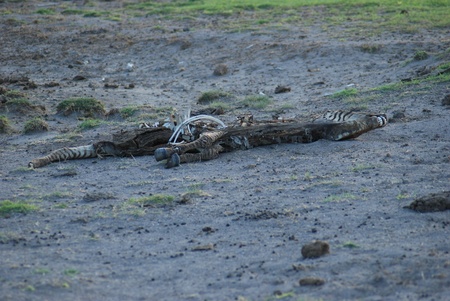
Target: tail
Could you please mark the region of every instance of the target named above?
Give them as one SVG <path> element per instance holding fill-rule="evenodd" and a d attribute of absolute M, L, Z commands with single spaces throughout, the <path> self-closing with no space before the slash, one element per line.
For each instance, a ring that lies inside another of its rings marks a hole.
<path fill-rule="evenodd" d="M 34 159 L 30 162 L 29 161 L 28 167 L 33 168 L 38 168 L 49 164 L 52 162 L 62 161 L 74 159 L 89 158 L 97 157 L 99 155 L 97 152 L 97 147 L 93 144 L 89 144 L 91 145 L 87 145 L 76 147 L 59 149 L 52 152 L 48 155 L 43 157 Z"/>

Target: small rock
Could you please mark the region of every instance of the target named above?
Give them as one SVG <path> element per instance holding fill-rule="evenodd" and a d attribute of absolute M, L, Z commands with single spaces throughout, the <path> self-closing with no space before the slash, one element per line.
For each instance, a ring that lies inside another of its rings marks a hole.
<path fill-rule="evenodd" d="M 442 105 L 446 106 L 450 106 L 450 94 L 449 94 L 447 95 L 446 95 L 442 101 Z"/>
<path fill-rule="evenodd" d="M 222 76 L 228 73 L 228 68 L 226 64 L 218 64 L 215 68 L 213 74 L 217 76 Z"/>
<path fill-rule="evenodd" d="M 114 89 L 119 87 L 119 85 L 115 83 L 105 83 L 104 86 L 106 88 L 112 88 Z"/>
<path fill-rule="evenodd" d="M 291 91 L 291 87 L 279 85 L 275 88 L 275 94 L 284 93 L 290 92 Z"/>
<path fill-rule="evenodd" d="M 325 255 L 330 253 L 330 248 L 328 243 L 324 241 L 319 241 L 317 240 L 303 246 L 301 252 L 304 258 L 317 258 Z"/>
<path fill-rule="evenodd" d="M 86 80 L 86 77 L 81 75 L 77 75 L 72 79 L 75 81 L 79 81 Z"/>
<path fill-rule="evenodd" d="M 60 86 L 60 84 L 58 82 L 52 81 L 50 82 L 49 82 L 45 84 L 44 83 L 44 87 L 45 87 L 47 88 Z"/>
<path fill-rule="evenodd" d="M 446 191 L 438 193 L 433 193 L 427 196 L 422 197 L 413 201 L 409 206 L 405 206 L 404 208 L 413 210 L 419 212 L 434 212 L 441 211 L 450 210 L 450 191 Z"/>
<path fill-rule="evenodd" d="M 307 267 L 301 264 L 293 264 L 292 267 L 294 271 L 303 271 L 307 270 Z"/>
<path fill-rule="evenodd" d="M 325 282 L 325 280 L 321 278 L 310 277 L 306 277 L 299 280 L 299 285 L 302 286 L 319 286 L 324 284 Z"/>

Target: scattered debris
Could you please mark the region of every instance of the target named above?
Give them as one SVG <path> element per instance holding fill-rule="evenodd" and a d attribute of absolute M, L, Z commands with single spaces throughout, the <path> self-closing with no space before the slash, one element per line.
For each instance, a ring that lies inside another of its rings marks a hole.
<path fill-rule="evenodd" d="M 301 252 L 304 258 L 317 258 L 325 255 L 330 253 L 330 247 L 328 243 L 324 241 L 321 241 L 317 240 L 303 246 Z"/>

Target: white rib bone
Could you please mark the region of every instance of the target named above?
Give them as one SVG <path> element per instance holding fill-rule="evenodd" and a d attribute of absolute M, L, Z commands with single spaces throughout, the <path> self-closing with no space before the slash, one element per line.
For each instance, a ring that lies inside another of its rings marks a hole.
<path fill-rule="evenodd" d="M 174 130 L 172 135 L 169 140 L 169 143 L 175 143 L 177 140 L 183 129 L 183 127 L 187 126 L 193 122 L 195 121 L 202 120 L 214 122 L 220 126 L 219 129 L 224 128 L 226 128 L 226 126 L 220 119 L 207 115 L 198 115 L 187 119 L 180 124 L 176 126 Z"/>

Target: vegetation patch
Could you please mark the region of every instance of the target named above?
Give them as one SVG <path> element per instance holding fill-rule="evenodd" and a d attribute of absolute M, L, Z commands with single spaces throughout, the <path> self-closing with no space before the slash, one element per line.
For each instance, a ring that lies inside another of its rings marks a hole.
<path fill-rule="evenodd" d="M 376 53 L 380 51 L 382 47 L 382 45 L 372 44 L 362 44 L 360 47 L 361 51 L 369 53 Z"/>
<path fill-rule="evenodd" d="M 173 204 L 174 198 L 174 197 L 170 195 L 160 194 L 155 194 L 155 195 L 137 198 L 132 198 L 127 201 L 131 204 L 136 204 L 140 206 L 141 207 L 162 207 Z"/>
<path fill-rule="evenodd" d="M 47 15 L 51 15 L 55 14 L 55 10 L 50 8 L 41 8 L 43 9 L 39 9 L 35 11 L 36 14 Z"/>
<path fill-rule="evenodd" d="M 335 98 L 344 98 L 342 99 L 348 98 L 354 96 L 358 94 L 358 90 L 355 88 L 350 88 L 340 91 L 337 92 L 331 95 L 330 96 L 330 97 Z"/>
<path fill-rule="evenodd" d="M 27 134 L 33 133 L 37 132 L 48 131 L 49 129 L 48 123 L 40 117 L 34 117 L 26 122 L 24 126 L 24 133 Z"/>
<path fill-rule="evenodd" d="M 5 92 L 4 95 L 7 99 L 18 98 L 26 98 L 26 94 L 20 91 L 16 90 L 9 90 Z"/>
<path fill-rule="evenodd" d="M 425 51 L 419 51 L 415 52 L 413 59 L 418 61 L 427 59 L 429 56 L 429 54 Z"/>
<path fill-rule="evenodd" d="M 0 115 L 0 133 L 5 134 L 11 133 L 13 130 L 10 124 L 10 123 L 9 119 L 5 116 L 4 115 Z"/>
<path fill-rule="evenodd" d="M 350 242 L 345 242 L 342 246 L 346 248 L 354 249 L 355 248 L 360 248 L 360 246 L 353 242 L 349 241 Z"/>
<path fill-rule="evenodd" d="M 94 128 L 98 126 L 103 123 L 103 120 L 96 119 L 92 119 L 90 118 L 83 121 L 78 125 L 78 129 L 82 131 Z"/>
<path fill-rule="evenodd" d="M 28 203 L 30 202 L 21 201 L 13 202 L 9 200 L 3 200 L 5 201 L 0 201 L 0 217 L 7 217 L 15 213 L 20 213 L 25 214 L 40 209 L 35 205 Z"/>
<path fill-rule="evenodd" d="M 79 271 L 75 269 L 71 268 L 72 269 L 68 269 L 64 270 L 64 275 L 69 276 L 74 276 L 80 273 L 79 272 Z"/>
<path fill-rule="evenodd" d="M 249 96 L 245 98 L 244 99 L 242 102 L 243 105 L 250 108 L 257 109 L 263 109 L 265 108 L 272 103 L 272 101 L 268 96 L 262 95 L 256 95 L 252 96 Z"/>
<path fill-rule="evenodd" d="M 80 113 L 87 117 L 93 117 L 99 115 L 103 116 L 105 113 L 105 109 L 104 104 L 100 101 L 94 98 L 86 97 L 81 97 L 79 98 L 72 98 L 65 100 L 61 102 L 57 105 L 57 112 L 67 116 L 73 113 Z"/>
<path fill-rule="evenodd" d="M 45 113 L 45 107 L 41 106 L 36 106 L 32 104 L 28 99 L 12 91 L 8 91 L 6 97 L 6 102 L 2 107 L 0 104 L 0 111 L 7 111 L 19 113 L 26 115 L 30 115 L 32 113 L 42 114 Z"/>
<path fill-rule="evenodd" d="M 230 100 L 234 99 L 234 96 L 230 93 L 218 90 L 214 90 L 210 91 L 207 91 L 202 93 L 202 95 L 198 98 L 197 103 L 200 104 L 207 104 L 220 100 Z"/>
<path fill-rule="evenodd" d="M 132 116 L 137 112 L 139 111 L 139 108 L 135 106 L 127 106 L 129 107 L 125 107 L 121 109 L 120 108 L 120 113 L 122 117 L 122 118 L 126 119 Z"/>

